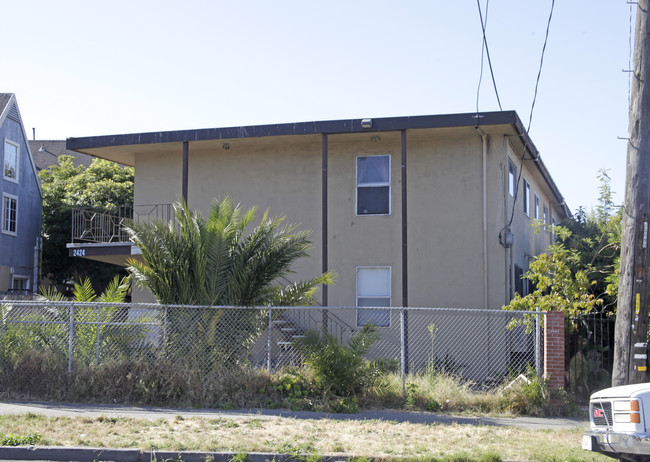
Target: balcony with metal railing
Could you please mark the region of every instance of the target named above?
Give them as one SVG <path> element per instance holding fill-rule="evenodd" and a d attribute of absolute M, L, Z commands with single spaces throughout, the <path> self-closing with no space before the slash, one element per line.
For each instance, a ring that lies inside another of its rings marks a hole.
<path fill-rule="evenodd" d="M 124 206 L 114 209 L 82 208 L 73 208 L 72 221 L 72 243 L 129 243 L 128 234 L 125 229 L 128 224 L 133 221 L 150 221 L 155 220 L 165 222 L 175 218 L 172 204 L 151 204 L 145 205 Z"/>

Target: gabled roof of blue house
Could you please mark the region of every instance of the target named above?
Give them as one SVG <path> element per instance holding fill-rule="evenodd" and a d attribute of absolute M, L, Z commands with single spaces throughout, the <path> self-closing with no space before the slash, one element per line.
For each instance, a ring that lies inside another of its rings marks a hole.
<path fill-rule="evenodd" d="M 11 93 L 0 93 L 0 127 L 4 124 L 7 118 L 15 121 L 20 125 L 23 137 L 25 149 L 34 175 L 36 179 L 36 183 L 38 187 L 39 193 L 42 198 L 42 191 L 39 178 L 38 173 L 30 147 L 18 106 L 15 94 Z"/>

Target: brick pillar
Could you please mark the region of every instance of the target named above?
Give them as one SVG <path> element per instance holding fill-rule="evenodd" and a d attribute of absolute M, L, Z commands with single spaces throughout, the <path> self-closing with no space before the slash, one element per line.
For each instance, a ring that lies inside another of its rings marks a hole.
<path fill-rule="evenodd" d="M 544 333 L 544 378 L 548 379 L 548 383 L 549 389 L 555 389 L 564 390 L 564 382 L 565 372 L 564 368 L 565 364 L 564 312 L 550 311 L 552 312 L 546 312 L 544 324 L 545 328 Z"/>

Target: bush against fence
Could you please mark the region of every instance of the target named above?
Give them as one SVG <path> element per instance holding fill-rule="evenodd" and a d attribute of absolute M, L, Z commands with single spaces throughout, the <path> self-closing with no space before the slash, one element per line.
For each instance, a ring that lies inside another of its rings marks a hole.
<path fill-rule="evenodd" d="M 297 345 L 309 331 L 324 331 L 343 346 L 362 329 L 356 325 L 360 308 L 263 307 L 207 307 L 135 304 L 4 301 L 0 306 L 0 387 L 9 395 L 45 398 L 104 399 L 136 402 L 214 405 L 218 397 L 220 385 L 228 376 L 256 369 L 275 371 L 288 367 L 302 367 L 304 359 Z M 390 325 L 376 328 L 377 340 L 362 351 L 366 359 L 382 365 L 385 370 L 396 369 L 403 377 L 441 373 L 449 374 L 483 389 L 494 387 L 532 367 L 541 373 L 541 329 L 528 334 L 524 328 L 508 329 L 508 323 L 524 314 L 514 312 L 429 308 L 372 308 L 386 310 Z"/>

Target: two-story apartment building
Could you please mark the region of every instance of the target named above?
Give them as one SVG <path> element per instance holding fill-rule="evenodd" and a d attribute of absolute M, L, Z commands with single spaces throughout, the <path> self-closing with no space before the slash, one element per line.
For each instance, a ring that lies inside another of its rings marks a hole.
<path fill-rule="evenodd" d="M 314 246 L 309 259 L 303 259 L 296 268 L 296 278 L 309 277 L 327 269 L 339 274 L 336 283 L 321 293 L 320 303 L 329 306 L 428 306 L 500 309 L 517 291 L 527 290 L 520 278 L 532 256 L 539 254 L 552 242 L 552 225 L 571 214 L 515 111 L 486 113 L 344 120 L 102 136 L 68 139 L 66 148 L 135 167 L 135 209 L 145 214 L 185 197 L 190 207 L 205 212 L 216 198 L 230 196 L 234 202 L 270 210 L 271 215 L 286 215 L 289 222 L 311 229 Z M 70 254 L 119 264 L 138 252 L 121 236 L 85 242 L 81 232 L 69 247 Z M 376 324 L 391 322 L 360 311 L 356 323 L 363 324 L 369 315 Z M 545 230 L 537 235 L 530 225 L 537 219 L 546 223 Z"/>
<path fill-rule="evenodd" d="M 31 293 L 36 292 L 39 281 L 39 264 L 41 244 L 41 224 L 42 194 L 36 169 L 30 149 L 15 95 L 10 93 L 0 93 L 0 159 L 2 159 L 2 177 L 0 181 L 0 192 L 2 200 L 0 238 L 0 292 L 10 292 L 14 294 Z"/>

